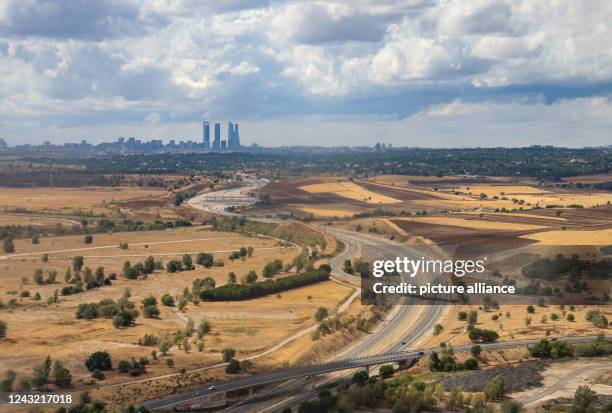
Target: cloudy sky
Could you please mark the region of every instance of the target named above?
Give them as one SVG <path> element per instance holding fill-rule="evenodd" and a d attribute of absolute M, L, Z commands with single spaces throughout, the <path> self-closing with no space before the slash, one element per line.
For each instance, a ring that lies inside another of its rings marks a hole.
<path fill-rule="evenodd" d="M 1 0 L 0 5 L 0 137 L 12 144 L 49 140 L 59 143 L 87 138 L 91 142 L 114 140 L 117 136 L 193 139 L 201 137 L 200 119 L 239 121 L 242 142 L 268 145 L 358 145 L 384 141 L 399 146 L 520 146 L 538 143 L 562 146 L 612 145 L 612 3 L 608 0 L 357 0 L 345 1 L 175 0 Z"/>

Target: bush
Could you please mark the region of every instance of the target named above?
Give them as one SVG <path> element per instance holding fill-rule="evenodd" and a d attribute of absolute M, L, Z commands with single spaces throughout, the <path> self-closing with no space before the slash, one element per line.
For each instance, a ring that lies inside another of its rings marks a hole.
<path fill-rule="evenodd" d="M 232 348 L 224 348 L 222 351 L 222 353 L 223 361 L 228 362 L 235 357 L 236 353 L 236 351 Z"/>
<path fill-rule="evenodd" d="M 532 346 L 528 346 L 529 353 L 532 357 L 543 358 L 558 359 L 566 357 L 573 357 L 573 352 L 566 341 L 558 340 L 550 341 L 546 339 L 542 339 L 537 343 Z"/>
<path fill-rule="evenodd" d="M 474 370 L 478 368 L 478 361 L 474 358 L 470 358 L 465 361 L 464 365 L 467 370 Z"/>
<path fill-rule="evenodd" d="M 107 352 L 99 351 L 91 354 L 85 362 L 85 366 L 89 371 L 98 370 L 110 370 L 112 367 L 112 363 L 110 355 Z"/>
<path fill-rule="evenodd" d="M 84 239 L 84 243 L 87 244 L 91 244 L 93 241 L 93 236 L 91 235 L 86 235 Z"/>
<path fill-rule="evenodd" d="M 143 316 L 146 318 L 158 318 L 160 314 L 160 312 L 156 305 L 148 305 L 144 307 L 143 308 Z"/>
<path fill-rule="evenodd" d="M 5 321 L 0 320 L 0 338 L 5 338 L 6 336 L 7 329 L 7 325 Z"/>
<path fill-rule="evenodd" d="M 245 300 L 260 297 L 271 294 L 275 294 L 284 291 L 327 280 L 329 279 L 329 273 L 320 269 L 311 271 L 298 275 L 286 277 L 279 279 L 243 285 L 233 284 L 227 284 L 217 288 L 200 292 L 200 299 L 208 301 L 232 301 Z"/>
<path fill-rule="evenodd" d="M 490 381 L 485 385 L 484 390 L 485 397 L 489 400 L 498 400 L 504 397 L 505 393 L 505 383 L 502 376 L 498 374 L 494 379 Z"/>
<path fill-rule="evenodd" d="M 468 332 L 469 337 L 472 342 L 476 342 L 479 341 L 485 343 L 491 343 L 496 341 L 500 337 L 495 331 L 483 329 L 474 328 Z"/>
<path fill-rule="evenodd" d="M 241 370 L 240 362 L 238 360 L 232 359 L 231 359 L 225 369 L 226 374 L 235 374 L 240 372 Z"/>
<path fill-rule="evenodd" d="M 527 313 L 531 314 L 535 313 L 535 308 L 531 305 L 529 305 L 526 307 Z"/>
<path fill-rule="evenodd" d="M 164 293 L 166 294 L 162 295 L 161 300 L 162 304 L 169 307 L 174 307 L 175 305 L 174 297 L 169 294 L 170 293 Z"/>
<path fill-rule="evenodd" d="M 101 371 L 97 369 L 92 372 L 92 378 L 94 378 L 98 380 L 104 380 L 105 376 L 102 371 Z"/>
<path fill-rule="evenodd" d="M 121 360 L 118 364 L 118 371 L 122 373 L 129 373 L 131 366 L 130 362 L 129 362 L 125 360 Z"/>
<path fill-rule="evenodd" d="M 574 314 L 570 313 L 566 317 L 569 322 L 573 322 L 575 321 L 575 317 Z"/>
<path fill-rule="evenodd" d="M 463 321 L 465 321 L 466 320 L 468 315 L 467 312 L 464 311 L 460 311 L 457 315 L 458 320 Z"/>
<path fill-rule="evenodd" d="M 478 357 L 481 353 L 482 350 L 480 345 L 473 345 L 470 350 L 471 355 L 475 357 Z"/>
<path fill-rule="evenodd" d="M 505 400 L 501 407 L 501 413 L 522 413 L 523 411 L 523 405 L 519 402 L 515 400 Z"/>
<path fill-rule="evenodd" d="M 213 255 L 209 253 L 205 253 L 201 252 L 196 257 L 196 262 L 197 264 L 205 267 L 205 268 L 209 268 L 213 266 L 214 259 Z"/>
<path fill-rule="evenodd" d="M 316 310 L 314 318 L 317 322 L 321 322 L 323 320 L 328 317 L 328 310 L 324 307 L 320 307 Z"/>
<path fill-rule="evenodd" d="M 283 266 L 282 261 L 278 259 L 275 260 L 267 264 L 266 265 L 263 270 L 262 273 L 265 278 L 270 278 L 281 271 Z"/>
<path fill-rule="evenodd" d="M 386 378 L 391 377 L 394 373 L 394 368 L 392 365 L 388 364 L 384 365 L 382 365 L 379 370 L 380 375 L 384 378 Z"/>

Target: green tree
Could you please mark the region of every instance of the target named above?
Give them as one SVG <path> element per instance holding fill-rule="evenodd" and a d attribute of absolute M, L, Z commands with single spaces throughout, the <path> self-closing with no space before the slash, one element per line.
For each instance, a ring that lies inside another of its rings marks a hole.
<path fill-rule="evenodd" d="M 168 341 L 164 340 L 160 343 L 159 348 L 160 353 L 165 356 L 167 353 L 170 347 Z"/>
<path fill-rule="evenodd" d="M 519 402 L 515 400 L 505 400 L 501 407 L 501 412 L 504 413 L 522 413 L 524 409 L 523 410 L 523 405 Z"/>
<path fill-rule="evenodd" d="M 12 238 L 8 237 L 3 239 L 3 249 L 5 253 L 11 253 L 15 252 L 15 246 Z"/>
<path fill-rule="evenodd" d="M 226 366 L 225 371 L 228 374 L 235 374 L 240 372 L 241 370 L 240 362 L 238 360 L 232 359 L 227 362 L 230 363 Z"/>
<path fill-rule="evenodd" d="M 222 351 L 222 355 L 223 361 L 228 362 L 235 357 L 236 353 L 236 351 L 232 348 L 224 348 Z"/>
<path fill-rule="evenodd" d="M 63 388 L 70 386 L 72 378 L 70 371 L 63 366 L 60 360 L 56 360 L 53 365 L 53 369 L 52 373 L 53 381 L 58 387 Z"/>
<path fill-rule="evenodd" d="M 586 413 L 595 412 L 596 410 L 594 405 L 596 400 L 597 394 L 593 391 L 586 385 L 579 385 L 575 393 L 574 398 L 571 409 L 571 413 Z"/>
<path fill-rule="evenodd" d="M 236 284 L 237 280 L 237 277 L 235 273 L 233 272 L 229 272 L 227 280 L 228 284 Z"/>
<path fill-rule="evenodd" d="M 174 297 L 168 293 L 166 293 L 162 295 L 161 300 L 162 304 L 169 307 L 174 307 L 175 304 Z"/>
<path fill-rule="evenodd" d="M 210 322 L 207 320 L 202 320 L 199 325 L 198 328 L 197 334 L 200 339 L 206 334 L 210 332 L 211 328 Z"/>
<path fill-rule="evenodd" d="M 84 257 L 82 256 L 74 256 L 72 262 L 73 270 L 76 272 L 80 272 L 84 264 Z"/>
<path fill-rule="evenodd" d="M 5 321 L 0 320 L 0 339 L 3 338 L 5 338 L 7 333 L 7 325 Z"/>
<path fill-rule="evenodd" d="M 110 370 L 112 367 L 112 363 L 110 355 L 106 352 L 102 351 L 92 353 L 85 362 L 86 367 L 90 372 L 96 369 L 101 370 Z"/>
<path fill-rule="evenodd" d="M 498 400 L 502 398 L 505 394 L 505 382 L 502 376 L 498 375 L 492 380 L 487 383 L 484 388 L 484 394 L 488 400 Z"/>
<path fill-rule="evenodd" d="M 325 307 L 319 307 L 316 311 L 314 317 L 317 322 L 320 322 L 329 316 L 328 311 Z"/>
<path fill-rule="evenodd" d="M 158 318 L 160 314 L 160 312 L 157 306 L 155 305 L 147 305 L 143 307 L 143 316 L 146 318 Z"/>
<path fill-rule="evenodd" d="M 1 381 L 0 382 L 0 392 L 11 392 L 16 377 L 16 373 L 13 370 L 9 369 L 6 373 L 5 378 Z"/>
<path fill-rule="evenodd" d="M 189 270 L 193 269 L 193 263 L 191 255 L 187 254 L 184 254 L 182 258 L 182 263 L 185 270 Z"/>
<path fill-rule="evenodd" d="M 379 369 L 379 372 L 382 378 L 388 378 L 390 377 L 394 374 L 394 370 L 393 366 L 389 364 L 384 364 L 386 365 L 382 365 Z"/>
<path fill-rule="evenodd" d="M 480 356 L 482 350 L 480 345 L 473 345 L 470 350 L 470 352 L 472 356 L 476 357 Z"/>
<path fill-rule="evenodd" d="M 477 311 L 473 310 L 471 310 L 468 314 L 467 321 L 468 325 L 474 325 L 476 324 L 478 319 L 478 315 Z"/>
<path fill-rule="evenodd" d="M 33 374 L 32 383 L 37 389 L 41 389 L 45 387 L 45 386 L 48 381 L 51 371 L 52 362 L 50 356 L 47 356 L 43 362 L 41 366 L 34 368 Z"/>

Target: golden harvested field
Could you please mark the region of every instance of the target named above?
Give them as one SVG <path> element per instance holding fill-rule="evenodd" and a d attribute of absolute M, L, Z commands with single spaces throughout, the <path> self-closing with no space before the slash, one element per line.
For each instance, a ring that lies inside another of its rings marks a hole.
<path fill-rule="evenodd" d="M 83 365 L 86 356 L 97 350 L 107 350 L 115 362 L 149 355 L 153 348 L 138 345 L 137 340 L 147 334 L 164 336 L 184 326 L 190 316 L 197 323 L 205 318 L 212 323 L 212 332 L 205 337 L 205 351 L 200 353 L 195 347 L 188 353 L 173 347 L 170 352 L 175 363 L 174 369 L 167 367 L 165 361 L 153 363 L 144 377 L 214 364 L 221 361 L 220 349 L 234 347 L 239 358 L 261 352 L 297 332 L 314 324 L 313 314 L 320 305 L 332 309 L 351 292 L 350 288 L 330 281 L 258 299 L 239 302 L 201 302 L 197 305 L 189 303 L 184 312 L 160 304 L 160 296 L 167 292 L 176 297 L 186 288 L 191 288 L 193 280 L 210 276 L 220 285 L 226 283 L 228 272 L 233 271 L 240 277 L 253 268 L 260 276 L 264 265 L 276 258 L 289 263 L 298 252 L 296 248 L 282 248 L 276 240 L 206 230 L 193 227 L 168 231 L 121 233 L 94 235 L 94 244 L 84 245 L 82 235 L 40 239 L 40 244 L 32 245 L 30 241 L 16 240 L 16 254 L 0 257 L 0 297 L 6 305 L 11 298 L 17 298 L 18 307 L 0 310 L 0 318 L 8 324 L 7 338 L 0 342 L 0 375 L 7 369 L 14 369 L 20 377 L 31 374 L 31 369 L 48 354 L 65 362 L 77 384 L 79 379 L 89 377 Z M 104 266 L 106 275 L 112 272 L 120 273 L 124 261 L 141 262 L 148 254 L 166 261 L 186 253 L 196 253 L 201 251 L 213 252 L 216 257 L 224 260 L 226 266 L 207 269 L 199 266 L 194 270 L 171 274 L 159 270 L 142 280 L 127 280 L 120 276 L 113 284 L 68 296 L 60 296 L 59 304 L 47 305 L 46 300 L 56 290 L 66 286 L 64 274 L 74 255 L 84 255 L 85 266 L 93 268 Z M 106 298 L 118 300 L 128 287 L 133 299 L 139 309 L 143 297 L 156 296 L 161 314 L 160 319 L 138 318 L 135 326 L 116 330 L 109 319 L 77 320 L 74 312 L 79 304 L 99 301 Z M 32 283 L 31 277 L 36 268 L 41 268 L 46 276 L 51 269 L 59 272 L 55 283 L 41 286 Z M 231 262 L 227 255 L 243 246 L 254 246 L 253 257 Z M 38 291 L 43 298 L 39 301 L 8 294 L 10 290 L 29 290 L 32 296 Z M 109 372 L 103 384 L 129 380 L 129 375 Z M 118 248 L 119 242 L 128 242 L 129 248 L 125 250 Z M 41 257 L 48 250 L 49 262 L 42 262 Z M 27 284 L 21 285 L 24 276 L 29 278 Z"/>
<path fill-rule="evenodd" d="M 468 219 L 443 216 L 437 216 L 433 217 L 421 217 L 399 218 L 397 220 L 413 221 L 441 225 L 446 225 L 467 228 L 503 230 L 527 230 L 542 229 L 547 227 L 537 225 L 533 225 L 517 223 L 513 223 L 489 221 L 474 219 Z"/>
<path fill-rule="evenodd" d="M 20 208 L 38 212 L 50 211 L 68 213 L 78 210 L 94 211 L 95 213 L 108 212 L 109 205 L 116 201 L 121 201 L 134 198 L 161 198 L 167 195 L 167 191 L 159 188 L 150 189 L 135 187 L 82 187 L 80 188 L 0 188 L 0 210 Z"/>
<path fill-rule="evenodd" d="M 451 310 L 440 323 L 444 326 L 444 330 L 437 336 L 429 337 L 426 347 L 436 346 L 442 341 L 453 345 L 453 346 L 470 343 L 465 321 L 457 320 L 457 314 L 461 311 L 468 312 L 475 309 L 478 313 L 478 320 L 476 328 L 495 330 L 500 336 L 499 341 L 503 341 L 534 338 L 544 338 L 548 329 L 552 337 L 593 335 L 606 330 L 597 328 L 584 319 L 587 311 L 594 308 L 598 309 L 609 318 L 612 313 L 612 308 L 608 306 L 575 306 L 575 310 L 571 311 L 569 305 L 565 305 L 564 310 L 552 305 L 542 308 L 534 305 L 535 309 L 535 314 L 528 314 L 526 310 L 527 305 L 501 305 L 499 310 L 491 310 L 487 312 L 479 310 L 477 306 L 453 306 Z M 567 321 L 566 317 L 570 312 L 576 317 L 574 322 Z M 555 321 L 551 320 L 551 316 L 554 312 L 558 315 L 559 319 Z M 525 321 L 526 317 L 531 317 L 531 323 L 527 327 Z M 497 314 L 500 318 L 496 321 L 492 320 L 492 316 Z M 562 316 L 565 310 L 566 316 Z M 505 314 L 509 312 L 509 317 Z"/>
<path fill-rule="evenodd" d="M 610 245 L 612 242 L 612 229 L 608 228 L 609 229 L 597 230 L 577 230 L 551 231 L 536 233 L 522 236 L 522 238 L 526 238 L 538 241 L 539 244 L 548 245 Z"/>
<path fill-rule="evenodd" d="M 532 186 L 526 185 L 464 185 L 456 188 L 457 191 L 465 193 L 471 193 L 478 196 L 483 193 L 490 197 L 495 196 L 507 196 L 519 194 L 545 194 L 550 193 L 550 191 Z"/>
<path fill-rule="evenodd" d="M 399 200 L 376 193 L 368 190 L 352 182 L 346 181 L 344 182 L 330 182 L 301 186 L 300 189 L 310 193 L 331 193 L 350 199 L 361 201 L 372 204 L 391 204 L 402 203 Z"/>
<path fill-rule="evenodd" d="M 351 217 L 357 211 L 346 209 L 338 208 L 338 205 L 328 205 L 330 206 L 322 205 L 318 205 L 316 206 L 300 206 L 300 209 L 305 212 L 320 217 Z"/>

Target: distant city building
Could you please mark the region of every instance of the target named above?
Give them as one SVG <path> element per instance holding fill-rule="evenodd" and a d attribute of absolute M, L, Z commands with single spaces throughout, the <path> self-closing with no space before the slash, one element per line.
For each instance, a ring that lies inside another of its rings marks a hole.
<path fill-rule="evenodd" d="M 228 128 L 228 147 L 231 148 L 240 148 L 240 141 L 238 128 L 238 124 L 233 124 L 229 121 Z"/>
<path fill-rule="evenodd" d="M 0 149 L 6 149 L 8 146 L 5 140 L 4 139 L 0 139 Z"/>
<path fill-rule="evenodd" d="M 221 147 L 221 124 L 217 121 L 214 125 L 214 139 L 212 149 L 215 150 L 219 150 Z"/>
<path fill-rule="evenodd" d="M 204 148 L 206 149 L 210 149 L 210 125 L 208 121 L 204 121 L 203 124 L 203 140 Z"/>

